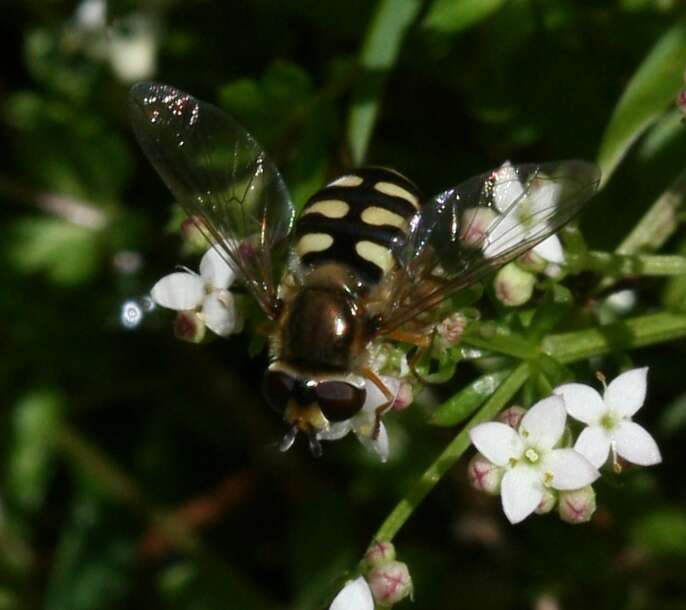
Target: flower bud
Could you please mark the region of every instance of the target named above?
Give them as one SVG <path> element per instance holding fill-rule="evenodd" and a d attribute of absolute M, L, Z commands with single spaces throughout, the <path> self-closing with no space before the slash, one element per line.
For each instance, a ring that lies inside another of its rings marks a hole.
<path fill-rule="evenodd" d="M 385 607 L 390 607 L 397 603 L 412 593 L 412 582 L 407 565 L 401 561 L 392 560 L 386 562 L 381 565 L 374 568 L 368 573 L 367 578 L 374 599 L 378 605 Z"/>
<path fill-rule="evenodd" d="M 204 252 L 207 248 L 207 241 L 202 232 L 198 223 L 203 222 L 196 216 L 192 216 L 185 219 L 180 226 L 180 231 L 182 238 L 187 246 L 188 250 L 193 253 L 197 253 Z"/>
<path fill-rule="evenodd" d="M 564 521 L 573 524 L 588 522 L 596 510 L 596 496 L 592 486 L 589 485 L 578 490 L 566 491 L 560 492 L 559 501 L 559 510 L 560 518 Z"/>
<path fill-rule="evenodd" d="M 525 303 L 531 298 L 535 284 L 535 276 L 531 273 L 522 269 L 512 262 L 502 268 L 497 274 L 495 278 L 495 292 L 497 297 L 504 305 L 512 307 L 521 305 Z"/>
<path fill-rule="evenodd" d="M 544 487 L 543 492 L 543 496 L 538 506 L 534 511 L 538 514 L 545 514 L 550 512 L 554 508 L 556 503 L 558 499 L 557 495 L 554 490 Z"/>
<path fill-rule="evenodd" d="M 495 495 L 499 494 L 502 477 L 504 473 L 503 469 L 493 464 L 485 457 L 478 452 L 470 461 L 468 465 L 468 475 L 470 483 L 475 489 L 479 490 L 491 495 Z"/>
<path fill-rule="evenodd" d="M 532 273 L 540 273 L 544 272 L 549 262 L 532 250 L 531 249 L 517 259 L 518 265 L 523 269 Z"/>
<path fill-rule="evenodd" d="M 174 332 L 176 337 L 182 340 L 192 343 L 200 343 L 205 336 L 206 328 L 199 314 L 193 311 L 182 311 L 178 313 L 174 323 Z"/>
<path fill-rule="evenodd" d="M 518 429 L 520 422 L 527 410 L 522 407 L 513 405 L 501 412 L 498 416 L 497 420 L 507 425 L 516 430 Z"/>
<path fill-rule="evenodd" d="M 466 326 L 467 320 L 463 313 L 457 312 L 450 315 L 440 322 L 436 327 L 436 332 L 446 347 L 452 347 L 458 344 Z"/>
<path fill-rule="evenodd" d="M 405 409 L 411 405 L 414 399 L 413 389 L 411 384 L 402 380 L 400 383 L 396 398 L 393 404 L 393 410 L 400 411 Z"/>
<path fill-rule="evenodd" d="M 684 114 L 686 114 L 686 89 L 682 89 L 679 93 L 677 97 L 676 104 L 680 111 Z"/>
<path fill-rule="evenodd" d="M 364 558 L 372 569 L 373 568 L 381 565 L 386 562 L 395 560 L 396 556 L 395 546 L 390 541 L 383 541 L 381 542 L 376 542 L 369 547 L 365 554 Z"/>
<path fill-rule="evenodd" d="M 497 216 L 496 212 L 486 207 L 478 207 L 465 210 L 462 216 L 462 229 L 460 237 L 466 245 L 476 248 L 482 248 L 485 236 L 489 228 Z"/>

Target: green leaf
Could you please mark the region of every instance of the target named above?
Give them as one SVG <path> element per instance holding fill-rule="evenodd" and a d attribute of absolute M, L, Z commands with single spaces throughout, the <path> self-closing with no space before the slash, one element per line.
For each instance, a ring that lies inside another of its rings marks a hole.
<path fill-rule="evenodd" d="M 379 109 L 380 100 L 387 75 L 397 60 L 404 36 L 423 5 L 420 0 L 380 0 L 367 31 L 360 54 L 359 60 L 361 71 L 352 94 L 352 103 L 347 126 L 347 140 L 351 150 L 353 163 L 357 165 L 363 163 Z"/>
<path fill-rule="evenodd" d="M 598 154 L 598 162 L 602 171 L 602 184 L 606 183 L 617 166 L 635 141 L 654 123 L 663 115 L 669 104 L 673 103 L 679 91 L 683 86 L 683 70 L 686 63 L 686 18 L 682 18 L 660 38 L 643 61 L 627 86 L 616 107 L 609 124 L 602 138 Z"/>
<path fill-rule="evenodd" d="M 422 25 L 437 32 L 454 34 L 464 31 L 486 19 L 505 4 L 505 0 L 436 0 L 427 14 Z"/>
<path fill-rule="evenodd" d="M 21 273 L 44 272 L 55 283 L 65 285 L 75 285 L 90 279 L 98 269 L 99 259 L 99 234 L 92 230 L 53 217 L 30 217 L 19 219 L 10 226 L 6 235 L 9 261 Z"/>
<path fill-rule="evenodd" d="M 12 500 L 23 509 L 31 512 L 36 510 L 44 499 L 53 468 L 54 436 L 61 418 L 62 408 L 62 400 L 58 393 L 50 389 L 37 389 L 22 398 L 12 409 L 11 438 L 6 467 L 6 477 L 3 489 Z"/>
<path fill-rule="evenodd" d="M 80 495 L 74 502 L 71 518 L 61 531 L 61 537 L 48 582 L 44 606 L 45 610 L 96 610 L 119 607 L 125 594 L 131 585 L 133 563 L 135 559 L 135 544 L 118 519 L 119 512 L 109 513 L 99 499 L 92 496 Z"/>
<path fill-rule="evenodd" d="M 533 317 L 527 329 L 527 337 L 537 342 L 544 335 L 552 331 L 558 324 L 569 312 L 573 304 L 573 298 L 571 292 L 565 287 L 559 284 L 553 284 L 546 293 L 542 302 L 535 310 Z"/>
<path fill-rule="evenodd" d="M 510 374 L 512 370 L 503 370 L 483 375 L 449 399 L 437 408 L 430 420 L 431 424 L 439 426 L 455 426 L 467 418 L 474 412 L 491 396 L 506 377 Z"/>

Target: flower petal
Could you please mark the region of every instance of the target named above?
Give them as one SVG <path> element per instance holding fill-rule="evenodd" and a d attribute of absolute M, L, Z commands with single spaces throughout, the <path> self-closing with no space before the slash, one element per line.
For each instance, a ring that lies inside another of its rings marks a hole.
<path fill-rule="evenodd" d="M 589 425 L 597 424 L 607 411 L 604 401 L 598 392 L 590 386 L 584 384 L 574 383 L 570 383 L 561 385 L 554 389 L 553 393 L 563 397 L 565 408 L 568 414 L 575 419 Z"/>
<path fill-rule="evenodd" d="M 534 180 L 531 184 L 527 197 L 526 204 L 527 218 L 524 224 L 540 224 L 544 214 L 548 214 L 551 208 L 556 207 L 560 198 L 561 185 L 547 179 L 541 178 Z"/>
<path fill-rule="evenodd" d="M 557 264 L 563 264 L 565 260 L 563 249 L 559 239 L 556 235 L 552 235 L 533 248 L 533 252 L 542 258 L 549 262 Z"/>
<path fill-rule="evenodd" d="M 505 424 L 498 422 L 487 422 L 476 426 L 470 430 L 470 438 L 477 449 L 487 458 L 493 463 L 499 466 L 506 466 L 511 458 L 519 459 L 524 449 L 523 443 L 520 437 L 515 430 Z"/>
<path fill-rule="evenodd" d="M 546 477 L 551 476 L 549 483 L 552 487 L 559 490 L 575 490 L 590 484 L 598 478 L 600 474 L 590 461 L 580 453 L 570 448 L 553 450 L 545 456 L 542 467 Z"/>
<path fill-rule="evenodd" d="M 506 161 L 493 173 L 496 180 L 493 187 L 493 198 L 495 205 L 499 212 L 504 212 L 518 199 L 523 195 L 524 191 L 522 184 L 516 171 L 510 162 Z"/>
<path fill-rule="evenodd" d="M 232 284 L 235 278 L 235 271 L 224 259 L 216 247 L 211 247 L 203 256 L 200 263 L 200 273 L 204 282 L 215 289 L 226 289 Z"/>
<path fill-rule="evenodd" d="M 604 394 L 604 401 L 608 408 L 620 414 L 625 417 L 631 417 L 638 411 L 645 401 L 647 386 L 647 380 L 648 366 L 627 371 L 621 374 L 612 381 L 608 386 Z"/>
<path fill-rule="evenodd" d="M 365 379 L 366 398 L 362 410 L 373 411 L 380 406 L 388 402 L 388 400 L 383 392 L 379 389 L 377 385 L 368 379 Z M 397 395 L 401 384 L 397 378 L 386 376 L 381 376 L 380 378 L 386 386 L 389 391 L 395 396 Z"/>
<path fill-rule="evenodd" d="M 617 453 L 626 460 L 632 463 L 645 466 L 657 464 L 662 461 L 660 450 L 652 436 L 641 425 L 628 421 L 622 421 L 615 432 L 614 436 Z"/>
<path fill-rule="evenodd" d="M 566 413 L 563 400 L 560 396 L 552 395 L 536 403 L 525 413 L 520 423 L 518 431 L 525 443 L 530 444 L 540 449 L 551 449 L 560 439 L 564 432 Z"/>
<path fill-rule="evenodd" d="M 543 497 L 542 475 L 538 469 L 530 466 L 518 465 L 505 473 L 501 485 L 501 497 L 503 509 L 508 520 L 514 524 L 518 523 L 535 511 Z"/>
<path fill-rule="evenodd" d="M 386 428 L 383 423 L 380 423 L 379 432 L 376 439 L 369 435 L 356 433 L 357 437 L 362 444 L 369 450 L 375 452 L 380 458 L 382 462 L 386 462 L 389 455 L 389 440 Z"/>
<path fill-rule="evenodd" d="M 347 420 L 343 421 L 330 423 L 328 429 L 321 431 L 317 433 L 317 438 L 321 440 L 330 441 L 339 440 L 348 434 L 352 428 L 351 420 Z"/>
<path fill-rule="evenodd" d="M 233 296 L 229 291 L 214 291 L 205 298 L 202 309 L 203 318 L 206 326 L 215 333 L 220 336 L 227 336 L 234 332 L 236 328 L 237 316 Z"/>
<path fill-rule="evenodd" d="M 330 606 L 329 610 L 374 610 L 374 602 L 370 588 L 363 576 L 360 576 L 354 580 L 348 581 L 335 598 Z"/>
<path fill-rule="evenodd" d="M 151 291 L 151 296 L 154 302 L 163 307 L 179 311 L 192 310 L 199 306 L 202 302 L 205 294 L 202 280 L 197 276 L 188 272 L 175 272 L 160 279 L 153 287 Z"/>
<path fill-rule="evenodd" d="M 608 431 L 604 427 L 597 425 L 593 425 L 585 428 L 579 436 L 574 446 L 574 449 L 588 459 L 596 468 L 600 468 L 607 460 L 609 454 L 611 442 L 611 437 Z"/>
<path fill-rule="evenodd" d="M 523 230 L 519 222 L 512 214 L 498 216 L 489 227 L 489 232 L 483 243 L 483 254 L 488 258 L 494 257 L 504 252 L 517 244 L 521 239 Z"/>

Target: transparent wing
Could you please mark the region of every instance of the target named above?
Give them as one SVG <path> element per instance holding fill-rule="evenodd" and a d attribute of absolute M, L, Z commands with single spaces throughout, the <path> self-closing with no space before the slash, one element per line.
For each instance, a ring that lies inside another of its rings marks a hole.
<path fill-rule="evenodd" d="M 393 284 L 386 289 L 392 295 L 382 319 L 380 333 L 387 333 L 437 305 L 452 294 L 476 282 L 503 265 L 528 251 L 556 232 L 576 214 L 597 189 L 601 173 L 596 165 L 581 161 L 564 161 L 541 164 L 511 165 L 507 163 L 496 170 L 470 179 L 458 186 L 441 193 L 424 205 L 411 221 L 408 240 L 397 251 L 399 271 L 388 280 Z"/>
<path fill-rule="evenodd" d="M 219 250 L 226 262 L 233 266 L 266 313 L 274 318 L 276 305 L 276 268 L 287 247 L 287 238 L 293 226 L 294 210 L 286 187 L 278 171 L 252 136 L 229 116 L 218 109 L 170 86 L 147 82 L 135 84 L 130 93 L 131 117 L 135 134 L 143 150 L 177 200 L 196 223 L 207 239 Z"/>

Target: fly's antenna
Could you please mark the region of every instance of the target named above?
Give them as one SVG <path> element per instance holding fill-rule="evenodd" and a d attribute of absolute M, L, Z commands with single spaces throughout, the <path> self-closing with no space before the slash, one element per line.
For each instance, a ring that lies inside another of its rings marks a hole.
<path fill-rule="evenodd" d="M 321 457 L 322 453 L 322 447 L 320 442 L 316 435 L 317 434 L 313 432 L 308 435 L 308 441 L 310 450 L 313 456 L 317 458 Z"/>
<path fill-rule="evenodd" d="M 281 452 L 285 452 L 289 450 L 292 446 L 297 436 L 299 431 L 297 426 L 293 426 L 284 436 L 279 444 L 279 449 Z M 311 446 L 311 440 L 310 443 Z"/>

